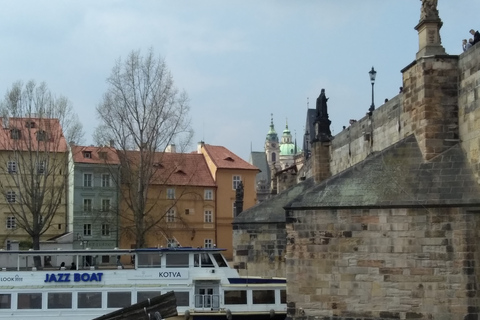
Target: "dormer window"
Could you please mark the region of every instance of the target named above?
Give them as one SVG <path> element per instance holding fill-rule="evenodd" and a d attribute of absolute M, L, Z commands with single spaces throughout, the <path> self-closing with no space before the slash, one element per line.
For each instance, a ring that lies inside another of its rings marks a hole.
<path fill-rule="evenodd" d="M 84 158 L 89 159 L 93 158 L 92 157 L 92 152 L 90 151 L 84 151 L 83 154 Z"/>
<path fill-rule="evenodd" d="M 39 130 L 39 132 L 38 130 L 36 134 L 37 138 L 37 141 L 46 141 L 46 136 L 47 136 L 45 131 L 41 130 Z"/>
<path fill-rule="evenodd" d="M 10 130 L 11 139 L 13 139 L 17 140 L 21 138 L 21 131 L 18 129 L 14 128 Z"/>
<path fill-rule="evenodd" d="M 28 128 L 35 128 L 35 122 L 33 121 L 27 121 L 25 127 Z"/>
<path fill-rule="evenodd" d="M 230 157 L 226 157 L 224 160 L 232 162 L 234 162 L 234 159 Z"/>

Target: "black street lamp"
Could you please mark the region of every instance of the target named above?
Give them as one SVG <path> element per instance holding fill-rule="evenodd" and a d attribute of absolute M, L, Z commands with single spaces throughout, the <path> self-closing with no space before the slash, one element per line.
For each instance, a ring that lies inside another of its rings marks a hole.
<path fill-rule="evenodd" d="M 370 79 L 372 86 L 372 103 L 369 109 L 370 114 L 375 110 L 374 99 L 374 86 L 376 75 L 377 72 L 375 71 L 373 65 L 372 68 L 369 72 L 370 78 Z"/>

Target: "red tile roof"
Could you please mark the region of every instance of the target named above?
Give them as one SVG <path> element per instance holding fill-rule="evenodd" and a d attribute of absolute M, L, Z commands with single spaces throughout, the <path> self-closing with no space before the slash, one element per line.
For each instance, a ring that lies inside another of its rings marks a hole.
<path fill-rule="evenodd" d="M 111 164 L 109 165 L 117 164 L 121 164 L 116 151 L 113 147 L 79 146 L 72 146 L 72 152 L 74 163 L 106 164 Z"/>
<path fill-rule="evenodd" d="M 62 128 L 58 119 L 48 118 L 36 118 L 8 118 L 8 121 L 4 118 L 0 118 L 0 150 L 23 150 L 21 151 L 33 150 L 53 152 L 66 152 L 68 151 L 66 139 L 63 134 Z M 41 141 L 37 141 L 37 135 L 43 132 L 45 135 L 45 140 Z M 16 139 L 12 138 L 12 134 L 17 135 Z"/>
<path fill-rule="evenodd" d="M 233 169 L 254 170 L 261 171 L 257 167 L 245 161 L 232 152 L 226 148 L 222 146 L 216 146 L 205 144 L 204 143 L 204 147 L 207 153 L 215 164 L 217 168 L 224 169 Z"/>
<path fill-rule="evenodd" d="M 202 154 L 157 152 L 156 151 L 153 163 L 153 167 L 155 171 L 154 178 L 151 184 L 160 184 L 182 186 L 192 186 L 215 187 L 216 185 L 206 163 L 204 156 Z M 127 151 L 125 154 L 129 161 L 135 162 L 139 161 L 140 151 Z"/>

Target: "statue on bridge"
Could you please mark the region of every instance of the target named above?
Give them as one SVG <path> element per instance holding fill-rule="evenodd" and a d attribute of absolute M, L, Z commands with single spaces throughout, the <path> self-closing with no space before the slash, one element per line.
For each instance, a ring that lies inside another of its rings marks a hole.
<path fill-rule="evenodd" d="M 321 89 L 321 93 L 318 98 L 317 97 L 316 104 L 317 118 L 328 118 L 327 105 L 328 98 L 326 98 L 325 93 L 325 89 Z"/>
<path fill-rule="evenodd" d="M 420 20 L 429 19 L 439 19 L 439 16 L 437 6 L 438 0 L 422 0 L 421 16 Z"/>

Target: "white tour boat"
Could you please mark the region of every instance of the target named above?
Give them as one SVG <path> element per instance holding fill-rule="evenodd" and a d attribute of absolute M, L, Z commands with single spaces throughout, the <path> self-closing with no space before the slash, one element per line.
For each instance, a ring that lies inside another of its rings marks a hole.
<path fill-rule="evenodd" d="M 286 314 L 286 280 L 281 278 L 240 277 L 237 271 L 229 266 L 222 253 L 223 249 L 213 248 L 179 248 L 71 250 L 8 251 L 0 251 L 0 319 L 52 319 L 89 320 L 111 312 L 174 290 L 177 305 L 178 319 L 200 320 L 221 317 L 221 319 L 284 319 Z M 42 267 L 34 268 L 34 259 L 41 262 Z"/>

